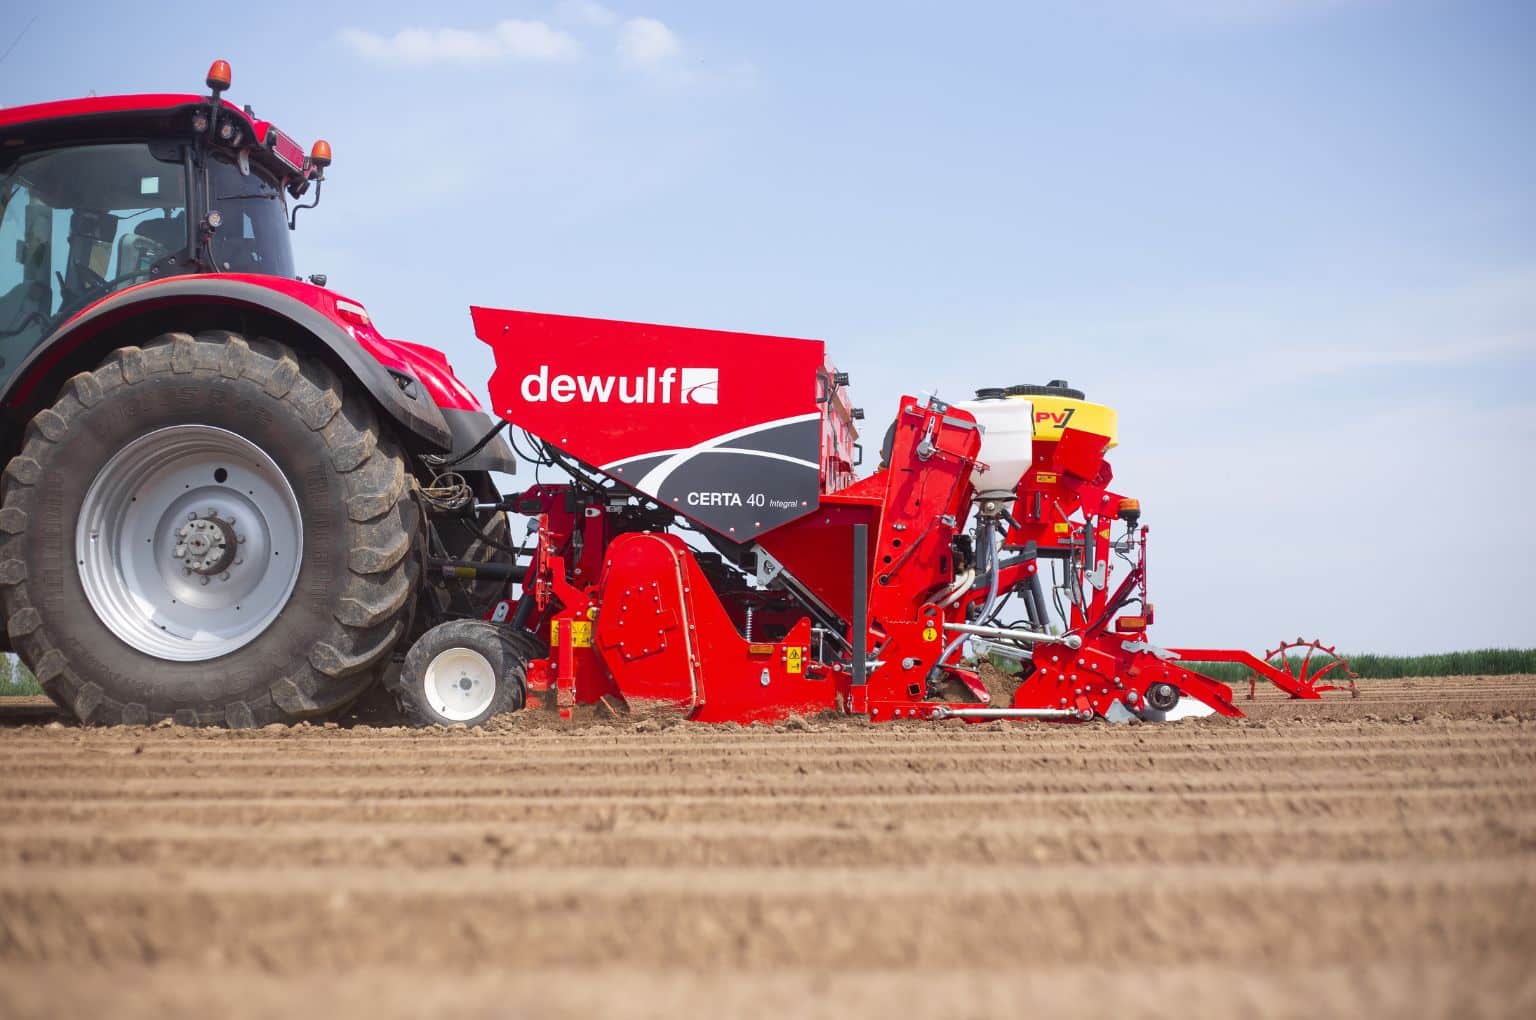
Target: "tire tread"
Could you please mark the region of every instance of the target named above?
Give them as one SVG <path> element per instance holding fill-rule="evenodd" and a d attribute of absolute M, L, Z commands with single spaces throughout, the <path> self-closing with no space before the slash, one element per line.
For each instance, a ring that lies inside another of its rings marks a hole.
<path fill-rule="evenodd" d="M 94 371 L 76 374 L 65 385 L 56 403 L 29 421 L 23 446 L 0 477 L 0 596 L 12 642 L 50 696 L 88 723 L 143 725 L 169 717 L 184 725 L 256 726 L 326 715 L 348 705 L 374 680 L 407 627 L 420 579 L 421 557 L 411 553 L 420 536 L 420 510 L 413 500 L 404 455 L 363 396 L 346 390 L 329 369 L 278 341 L 215 330 L 194 335 L 182 332 L 164 333 L 141 346 L 126 346 L 112 351 Z M 118 702 L 101 686 L 78 676 L 52 638 L 32 599 L 24 560 L 35 490 L 54 448 L 68 441 L 76 417 L 120 387 L 137 385 L 159 374 L 182 376 L 198 373 L 251 380 L 322 438 L 345 492 L 344 501 L 355 539 L 331 639 L 318 644 L 298 675 L 285 675 L 230 702 L 156 712 L 139 702 Z"/>

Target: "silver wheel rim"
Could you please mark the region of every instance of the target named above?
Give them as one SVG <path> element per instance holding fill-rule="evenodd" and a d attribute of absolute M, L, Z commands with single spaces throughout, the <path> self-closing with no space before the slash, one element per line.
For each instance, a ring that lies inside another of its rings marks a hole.
<path fill-rule="evenodd" d="M 202 661 L 228 654 L 256 639 L 277 618 L 295 587 L 302 561 L 303 529 L 299 504 L 284 474 L 263 450 L 235 433 L 209 426 L 185 425 L 155 430 L 127 444 L 100 469 L 83 499 L 76 532 L 77 567 L 85 595 L 102 624 L 135 650 L 169 661 Z"/>
<path fill-rule="evenodd" d="M 467 722 L 480 716 L 490 707 L 496 692 L 497 677 L 494 668 L 484 655 L 470 648 L 456 647 L 439 652 L 429 663 L 424 675 L 424 692 L 429 706 L 437 715 L 454 722 Z"/>

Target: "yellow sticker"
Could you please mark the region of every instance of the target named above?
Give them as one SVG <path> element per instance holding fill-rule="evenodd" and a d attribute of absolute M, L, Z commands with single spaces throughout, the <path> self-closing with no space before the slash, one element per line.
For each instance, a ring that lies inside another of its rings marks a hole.
<path fill-rule="evenodd" d="M 560 644 L 560 620 L 553 620 L 550 626 L 550 637 L 549 644 L 551 648 L 557 648 Z"/>
<path fill-rule="evenodd" d="M 592 646 L 592 639 L 593 625 L 590 621 L 582 620 L 576 620 L 571 623 L 572 648 L 586 648 Z"/>
<path fill-rule="evenodd" d="M 786 672 L 790 674 L 801 674 L 803 670 L 803 648 L 791 646 L 785 648 Z"/>
<path fill-rule="evenodd" d="M 1063 522 L 1059 522 L 1054 525 L 1055 534 L 1066 534 L 1070 533 L 1070 525 Z"/>
<path fill-rule="evenodd" d="M 933 642 L 937 640 L 939 635 L 938 629 L 932 626 L 929 626 L 924 629 L 922 636 L 925 642 Z"/>
<path fill-rule="evenodd" d="M 1036 476 L 1036 480 L 1038 484 L 1046 485 L 1051 484 L 1056 484 L 1058 480 L 1058 475 L 1053 472 L 1038 472 Z"/>

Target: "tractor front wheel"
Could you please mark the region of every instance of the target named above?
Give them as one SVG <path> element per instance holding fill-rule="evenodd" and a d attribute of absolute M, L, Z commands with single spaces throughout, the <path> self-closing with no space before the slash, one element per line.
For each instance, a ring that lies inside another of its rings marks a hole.
<path fill-rule="evenodd" d="M 329 370 L 282 345 L 220 331 L 195 335 L 175 333 L 113 352 L 98 369 L 71 378 L 57 402 L 30 422 L 22 450 L 6 467 L 0 494 L 0 596 L 12 641 L 50 696 L 88 723 L 146 723 L 169 717 L 181 723 L 250 726 L 320 716 L 348 704 L 372 681 L 406 630 L 420 572 L 420 516 L 409 489 L 405 460 L 364 399 L 348 392 Z"/>

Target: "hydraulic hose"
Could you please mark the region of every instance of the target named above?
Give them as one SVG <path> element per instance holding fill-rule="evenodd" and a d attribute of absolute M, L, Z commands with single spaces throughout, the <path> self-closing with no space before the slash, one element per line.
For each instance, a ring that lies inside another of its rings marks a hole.
<path fill-rule="evenodd" d="M 987 561 L 990 567 L 988 596 L 978 619 L 983 623 L 987 622 L 996 611 L 999 591 L 999 548 L 994 536 L 994 526 L 991 520 L 983 520 L 982 524 L 984 545 L 989 554 Z M 958 647 L 967 639 L 968 635 L 962 633 L 950 640 L 945 646 L 935 664 L 935 672 L 944 665 Z"/>
<path fill-rule="evenodd" d="M 450 459 L 435 455 L 428 455 L 425 459 L 435 467 L 450 467 L 463 462 L 482 450 L 509 425 L 509 420 L 503 419 L 490 429 L 474 444 L 467 451 Z"/>
<path fill-rule="evenodd" d="M 1001 571 L 997 556 L 998 549 L 997 544 L 993 546 L 992 567 L 989 576 L 989 590 L 987 599 L 978 618 L 980 623 L 989 623 L 998 611 L 1000 575 Z"/>

